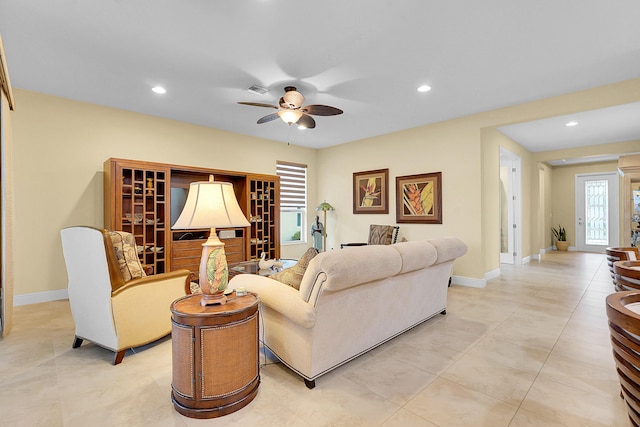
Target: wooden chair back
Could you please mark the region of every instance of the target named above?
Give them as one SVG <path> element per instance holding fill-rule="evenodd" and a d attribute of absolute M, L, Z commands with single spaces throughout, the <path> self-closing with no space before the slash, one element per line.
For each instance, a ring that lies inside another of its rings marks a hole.
<path fill-rule="evenodd" d="M 615 274 L 613 268 L 613 264 L 618 261 L 640 260 L 640 258 L 637 247 L 610 247 L 606 248 L 606 252 L 608 264 L 613 284 L 616 286 L 616 281 Z"/>
<path fill-rule="evenodd" d="M 639 290 L 640 292 L 640 261 L 618 261 L 614 263 L 615 284 L 616 291 Z"/>
<path fill-rule="evenodd" d="M 621 387 L 621 396 L 625 401 L 632 426 L 640 426 L 640 291 L 626 291 L 610 294 L 606 299 L 606 307 L 614 359 Z"/>

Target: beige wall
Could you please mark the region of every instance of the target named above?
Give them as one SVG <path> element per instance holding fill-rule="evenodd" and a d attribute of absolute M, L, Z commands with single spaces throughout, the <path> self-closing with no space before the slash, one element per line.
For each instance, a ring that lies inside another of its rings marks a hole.
<path fill-rule="evenodd" d="M 214 129 L 94 105 L 22 90 L 15 90 L 16 103 L 19 107 L 13 114 L 14 139 L 15 275 L 15 295 L 63 289 L 67 286 L 59 233 L 62 228 L 73 225 L 103 226 L 103 161 L 112 157 L 269 174 L 275 174 L 276 160 L 285 160 L 309 165 L 309 181 L 315 184 L 317 172 L 316 150 L 236 134 Z M 299 245 L 282 247 L 282 257 L 297 257 L 307 248 Z M 315 185 L 310 185 L 310 198 L 315 199 Z"/>
<path fill-rule="evenodd" d="M 549 165 L 539 162 L 537 164 L 537 182 L 534 182 L 533 194 L 536 194 L 539 202 L 537 211 L 538 219 L 537 223 L 539 227 L 536 234 L 537 237 L 535 241 L 534 251 L 542 252 L 550 249 L 553 243 L 552 236 L 549 230 L 553 227 L 552 223 L 553 219 L 553 197 L 554 179 L 553 170 Z M 561 203 L 565 203 L 564 199 Z"/>
<path fill-rule="evenodd" d="M 521 227 L 522 250 L 520 257 L 524 258 L 531 255 L 531 236 L 536 224 L 532 223 L 531 208 L 531 153 L 493 127 L 483 128 L 481 133 L 482 147 L 482 166 L 488 179 L 484 179 L 482 184 L 483 196 L 483 213 L 486 217 L 487 226 L 484 230 L 483 238 L 484 244 L 484 259 L 485 273 L 491 270 L 499 266 L 500 260 L 499 254 L 500 242 L 500 198 L 497 190 L 500 182 L 500 147 L 504 148 L 521 159 Z M 487 171 L 493 171 L 490 175 Z"/>
<path fill-rule="evenodd" d="M 2 175 L 0 180 L 1 188 L 1 196 L 2 218 L 0 232 L 0 240 L 1 244 L 0 255 L 2 262 L 0 273 L 0 294 L 1 298 L 0 315 L 0 336 L 6 336 L 12 328 L 13 320 L 13 312 L 14 282 L 14 233 L 13 188 L 12 184 L 13 180 L 13 136 L 12 123 L 13 111 L 10 111 L 13 104 L 13 98 L 10 90 L 8 95 L 4 88 L 0 88 L 0 144 L 2 148 L 2 153 L 0 157 L 0 171 Z M 1 69 L 0 77 L 7 78 L 6 69 Z M 2 41 L 0 38 L 0 60 L 4 55 L 2 48 Z"/>
<path fill-rule="evenodd" d="M 319 168 L 322 172 L 318 184 L 318 195 L 332 203 L 336 210 L 330 213 L 327 220 L 327 248 L 339 248 L 340 242 L 366 241 L 369 224 L 396 224 L 396 195 L 395 178 L 401 176 L 442 171 L 443 212 L 443 224 L 400 224 L 400 238 L 415 240 L 449 235 L 462 237 L 474 255 L 481 250 L 480 229 L 476 226 L 481 200 L 478 177 L 480 176 L 479 145 L 471 146 L 465 142 L 477 135 L 480 130 L 471 126 L 464 126 L 464 122 L 453 121 L 372 138 L 321 150 L 318 159 Z M 362 171 L 389 168 L 389 215 L 353 214 L 353 173 Z M 465 262 L 456 263 L 456 275 L 477 277 L 476 272 Z"/>
<path fill-rule="evenodd" d="M 629 141 L 585 147 L 534 153 L 534 160 L 540 165 L 547 161 L 584 156 L 592 156 L 640 152 L 640 140 Z M 568 224 L 573 224 L 573 220 L 574 216 L 568 217 L 575 214 L 575 200 L 569 200 L 561 199 L 562 204 L 558 209 L 557 217 L 561 212 L 565 212 L 563 220 Z M 620 177 L 620 209 L 619 217 L 620 219 L 620 242 L 626 241 L 623 231 L 622 223 L 623 215 L 623 198 L 622 177 Z M 544 247 L 549 248 L 553 242 L 550 232 L 546 234 L 547 243 Z M 550 221 L 546 226 L 546 230 L 550 230 L 552 226 L 556 228 L 558 224 Z M 559 185 L 572 185 L 572 192 L 575 186 L 575 179 L 570 183 L 560 183 Z M 611 170 L 604 171 L 617 171 L 617 162 L 613 169 L 611 169 L 612 165 L 604 166 Z M 564 178 L 566 174 L 562 174 L 560 179 Z M 547 219 L 551 217 L 551 213 L 548 213 Z M 594 170 L 594 173 L 601 172 L 600 170 Z M 549 189 L 548 194 L 554 193 Z M 570 180 L 570 175 L 565 177 Z M 559 168 L 553 168 L 554 171 Z"/>
<path fill-rule="evenodd" d="M 469 253 L 454 264 L 454 274 L 483 280 L 486 273 L 499 269 L 499 149 L 501 145 L 523 157 L 523 238 L 523 256 L 536 255 L 545 245 L 547 222 L 539 219 L 538 204 L 531 202 L 543 199 L 553 204 L 548 195 L 539 192 L 539 167 L 537 158 L 494 129 L 500 126 L 627 103 L 640 101 L 640 78 L 603 87 L 532 102 L 444 122 L 371 138 L 321 150 L 318 159 L 319 170 L 318 195 L 330 201 L 338 209 L 328 217 L 328 248 L 337 247 L 340 242 L 364 239 L 369 223 L 395 224 L 395 177 L 412 174 L 443 171 L 443 210 L 444 220 L 442 225 L 401 225 L 401 235 L 411 240 L 452 234 L 461 238 L 469 245 Z M 388 215 L 352 215 L 352 172 L 381 168 L 390 168 L 390 211 Z M 551 182 L 549 171 L 543 168 L 544 185 L 549 186 Z M 551 212 L 549 207 L 545 207 L 545 215 Z"/>
<path fill-rule="evenodd" d="M 440 171 L 443 175 L 443 224 L 401 224 L 400 236 L 412 240 L 449 235 L 461 237 L 469 247 L 469 253 L 454 264 L 454 275 L 480 280 L 499 267 L 499 147 L 503 146 L 523 157 L 523 256 L 534 254 L 547 245 L 548 220 L 539 218 L 539 200 L 546 200 L 545 217 L 558 202 L 549 199 L 547 189 L 558 181 L 542 163 L 544 155 L 529 153 L 494 129 L 498 126 L 626 103 L 640 100 L 640 78 L 604 87 L 501 109 L 319 150 L 313 150 L 159 118 L 73 101 L 16 89 L 16 104 L 20 106 L 14 114 L 15 222 L 15 288 L 18 295 L 66 288 L 66 275 L 60 249 L 59 229 L 76 224 L 102 226 L 102 164 L 108 157 L 114 157 L 274 174 L 276 159 L 309 164 L 309 205 L 311 209 L 325 199 L 337 209 L 327 214 L 327 246 L 337 250 L 341 242 L 366 240 L 369 223 L 395 224 L 395 177 Z M 352 174 L 356 171 L 389 168 L 389 215 L 353 215 L 352 210 Z M 283 247 L 282 256 L 296 257 L 304 247 Z M 606 144 L 624 152 L 639 151 L 637 145 Z M 544 195 L 539 191 L 540 169 L 543 175 Z M 307 218 L 311 221 L 316 213 L 311 210 Z"/>

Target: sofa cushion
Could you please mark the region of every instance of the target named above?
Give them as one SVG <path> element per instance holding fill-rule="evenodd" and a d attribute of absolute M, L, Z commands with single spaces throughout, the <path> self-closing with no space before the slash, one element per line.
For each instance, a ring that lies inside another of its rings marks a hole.
<path fill-rule="evenodd" d="M 318 253 L 317 249 L 313 248 L 309 248 L 298 261 L 295 265 L 282 271 L 269 276 L 272 279 L 277 280 L 290 286 L 296 289 L 300 289 L 300 284 L 310 262 Z"/>
<path fill-rule="evenodd" d="M 456 259 L 466 254 L 467 252 L 467 247 L 461 239 L 453 237 L 444 237 L 431 239 L 429 241 L 437 249 L 437 257 L 436 264 L 438 264 Z"/>
<path fill-rule="evenodd" d="M 127 282 L 133 279 L 147 276 L 146 275 L 138 257 L 135 240 L 134 236 L 130 233 L 119 231 L 108 231 L 109 235 L 113 244 L 114 249 L 120 270 L 124 281 Z"/>
<path fill-rule="evenodd" d="M 402 259 L 402 267 L 399 273 L 404 273 L 428 267 L 429 266 L 435 264 L 438 255 L 435 247 L 427 241 L 414 241 L 410 242 L 402 242 L 390 246 L 399 252 Z"/>
<path fill-rule="evenodd" d="M 322 292 L 320 287 L 327 291 L 336 291 L 398 274 L 402 266 L 402 261 L 398 252 L 389 245 L 372 245 L 368 246 L 362 246 L 346 250 L 335 250 L 321 253 L 311 261 L 300 287 L 300 297 L 306 301 L 311 301 L 312 293 Z M 316 286 L 317 282 L 323 282 L 322 286 Z"/>

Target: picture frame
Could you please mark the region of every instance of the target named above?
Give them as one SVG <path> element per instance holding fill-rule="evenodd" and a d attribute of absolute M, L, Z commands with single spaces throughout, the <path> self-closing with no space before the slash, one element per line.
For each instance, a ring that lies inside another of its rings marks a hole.
<path fill-rule="evenodd" d="M 442 224 L 443 219 L 442 210 L 442 172 L 429 173 L 396 177 L 396 223 Z"/>
<path fill-rule="evenodd" d="M 368 171 L 358 172 L 353 172 L 353 214 L 388 214 L 389 210 L 388 179 L 388 168 Z"/>

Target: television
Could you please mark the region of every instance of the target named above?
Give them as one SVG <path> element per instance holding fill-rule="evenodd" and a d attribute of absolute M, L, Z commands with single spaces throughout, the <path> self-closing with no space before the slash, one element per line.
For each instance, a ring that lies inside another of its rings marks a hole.
<path fill-rule="evenodd" d="M 185 205 L 188 193 L 188 188 L 172 187 L 171 190 L 171 198 L 170 215 L 171 226 L 172 228 L 179 217 Z"/>

